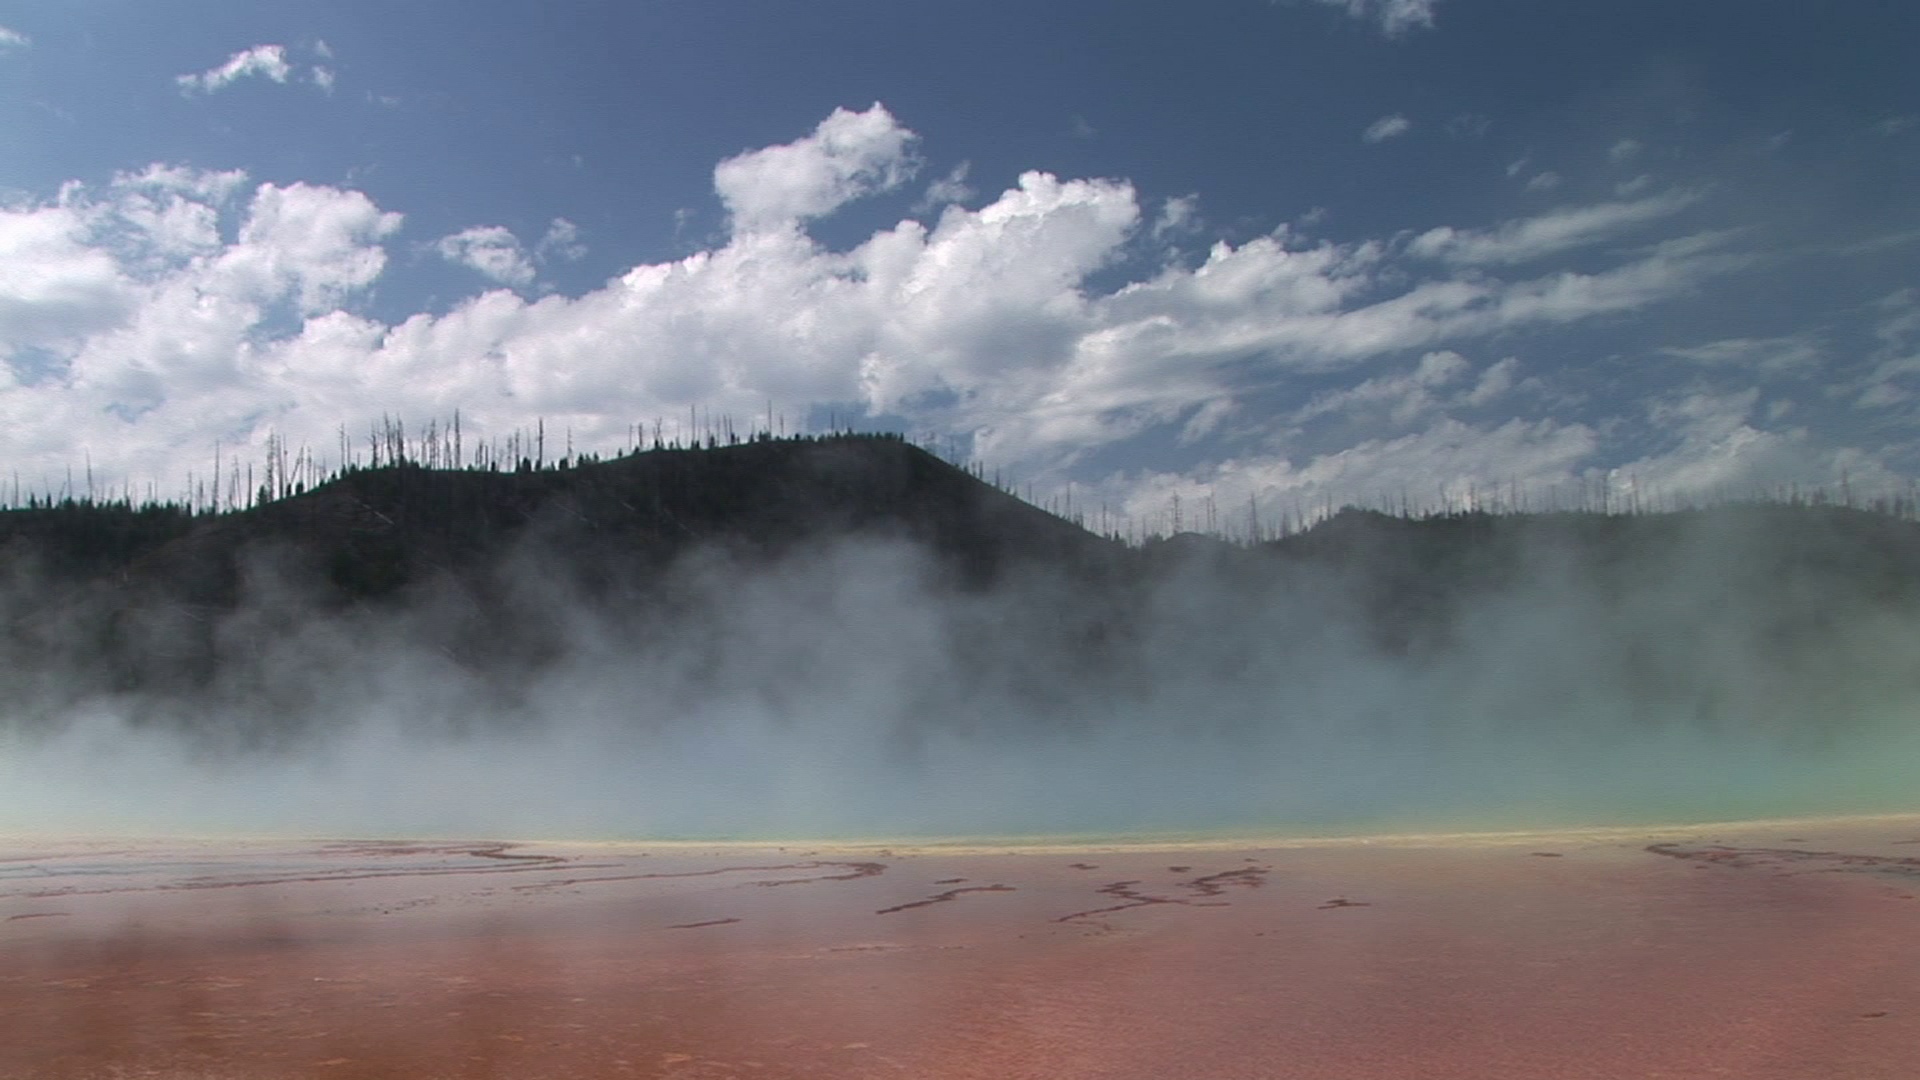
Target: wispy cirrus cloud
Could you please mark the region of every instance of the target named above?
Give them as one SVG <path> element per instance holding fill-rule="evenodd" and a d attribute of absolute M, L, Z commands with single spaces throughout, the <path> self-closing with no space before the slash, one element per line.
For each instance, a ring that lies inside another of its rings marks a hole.
<path fill-rule="evenodd" d="M 1527 262 L 1574 248 L 1613 239 L 1643 225 L 1670 216 L 1696 202 L 1698 197 L 1681 191 L 1639 199 L 1559 209 L 1535 217 L 1509 222 L 1490 229 L 1472 230 L 1441 226 L 1420 234 L 1407 246 L 1411 254 L 1466 265 L 1514 264 Z"/>
<path fill-rule="evenodd" d="M 1434 26 L 1434 11 L 1439 0 L 1316 0 L 1321 4 L 1343 9 L 1350 17 L 1374 23 L 1388 36 L 1397 36 L 1413 30 L 1430 29 Z"/>
<path fill-rule="evenodd" d="M 974 198 L 977 193 L 966 181 L 971 167 L 970 162 L 962 162 L 944 176 L 929 183 L 922 197 L 915 205 L 915 212 L 927 212 L 949 204 L 962 203 Z"/>
<path fill-rule="evenodd" d="M 31 39 L 26 35 L 20 32 L 4 26 L 0 26 L 0 54 L 19 49 L 23 49 L 31 45 Z"/>
<path fill-rule="evenodd" d="M 1405 134 L 1412 128 L 1412 122 L 1402 114 L 1391 114 L 1376 120 L 1363 131 L 1361 137 L 1362 141 L 1369 144 L 1376 144 Z"/>
<path fill-rule="evenodd" d="M 1660 350 L 1666 355 L 1711 367 L 1729 367 L 1766 375 L 1804 375 L 1816 372 L 1827 358 L 1827 350 L 1817 338 L 1809 333 L 1761 339 L 1751 338 L 1720 339 L 1689 346 L 1669 346 Z"/>
<path fill-rule="evenodd" d="M 575 223 L 565 218 L 554 218 L 534 250 L 535 258 L 543 262 L 550 262 L 554 260 L 577 261 L 585 256 L 587 248 L 580 238 L 580 231 Z"/>

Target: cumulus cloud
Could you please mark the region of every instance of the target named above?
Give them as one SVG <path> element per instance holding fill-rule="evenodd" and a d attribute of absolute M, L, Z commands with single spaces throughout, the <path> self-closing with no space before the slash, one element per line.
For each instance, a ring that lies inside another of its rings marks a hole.
<path fill-rule="evenodd" d="M 331 309 L 349 295 L 370 285 L 384 269 L 387 257 L 379 243 L 398 229 L 403 219 L 399 213 L 383 212 L 363 193 L 295 182 L 290 186 L 259 185 L 235 242 L 211 265 L 226 286 L 264 300 L 290 298 L 304 316 Z"/>
<path fill-rule="evenodd" d="M 441 238 L 437 243 L 437 250 L 444 259 L 465 266 L 498 283 L 518 287 L 525 287 L 533 282 L 535 271 L 529 256 L 512 232 L 501 226 L 475 226 Z"/>
<path fill-rule="evenodd" d="M 854 199 L 896 187 L 912 176 L 918 164 L 912 153 L 917 136 L 897 123 L 885 107 L 877 103 L 861 113 L 839 108 L 819 124 L 811 135 L 786 144 L 745 152 L 721 162 L 714 171 L 714 185 L 731 216 L 737 232 L 779 227 L 823 216 Z"/>
<path fill-rule="evenodd" d="M 40 410 L 31 426 L 46 434 L 61 428 L 105 441 L 125 438 L 128 457 L 162 462 L 181 451 L 175 440 L 218 432 L 222 411 L 255 416 L 274 405 L 255 378 L 256 338 L 270 335 L 274 328 L 332 308 L 376 279 L 386 263 L 378 242 L 399 226 L 399 215 L 381 212 L 361 193 L 303 185 L 258 184 L 231 235 L 219 229 L 221 205 L 241 182 L 237 175 L 159 167 L 119 178 L 100 193 L 70 187 L 61 205 L 0 213 L 0 233 L 61 219 L 69 238 L 66 260 L 41 255 L 39 265 L 68 268 L 59 296 L 79 296 L 85 303 L 34 303 L 30 318 L 6 317 L 7 326 L 36 331 L 64 368 L 64 378 L 35 400 L 8 400 L 8 406 Z M 163 407 L 207 412 L 199 421 L 179 413 L 163 414 L 152 427 L 138 421 Z M 66 317 L 48 333 L 47 318 Z"/>
<path fill-rule="evenodd" d="M 1361 137 L 1363 142 L 1370 144 L 1376 144 L 1404 134 L 1411 129 L 1411 122 L 1404 115 L 1393 114 L 1382 117 L 1371 124 L 1364 130 Z"/>
<path fill-rule="evenodd" d="M 4 26 L 0 26 L 0 53 L 27 47 L 31 44 L 31 39 L 26 35 Z"/>
<path fill-rule="evenodd" d="M 225 88 L 242 78 L 263 77 L 280 84 L 287 83 L 293 70 L 286 57 L 286 49 L 280 45 L 269 44 L 256 46 L 234 53 L 225 63 L 197 74 L 182 74 L 174 80 L 184 93 L 202 92 L 211 93 Z"/>
<path fill-rule="evenodd" d="M 112 255 L 92 245 L 90 224 L 84 211 L 73 206 L 59 205 L 0 212 L 0 346 L 10 351 L 27 347 L 52 348 L 80 341 L 117 323 L 135 305 L 133 286 Z"/>
<path fill-rule="evenodd" d="M 60 471 L 88 443 L 97 469 L 168 482 L 196 465 L 216 438 L 231 446 L 277 435 L 319 450 L 374 411 L 428 418 L 459 408 L 476 438 L 545 419 L 570 428 L 583 451 L 619 447 L 636 417 L 683 415 L 689 404 L 759 416 L 770 399 L 790 414 L 827 403 L 959 435 L 982 457 L 1032 476 L 1065 476 L 1088 456 L 1157 430 L 1225 441 L 1207 449 L 1271 491 L 1329 492 L 1375 467 L 1426 486 L 1441 473 L 1566 483 L 1602 447 L 1601 423 L 1543 415 L 1504 422 L 1477 410 L 1538 401 L 1513 360 L 1469 361 L 1471 343 L 1643 309 L 1752 263 L 1733 232 L 1695 232 L 1625 247 L 1612 244 L 1689 204 L 1679 195 L 1564 209 L 1479 229 L 1434 229 L 1405 240 L 1306 241 L 1287 228 L 1141 268 L 1140 257 L 1196 227 L 1188 200 L 1146 202 L 1129 182 L 1029 172 L 975 208 L 950 203 L 932 223 L 906 218 L 843 250 L 823 246 L 799 224 L 905 182 L 916 137 L 878 106 L 858 114 L 840 109 L 802 140 L 733 157 L 715 170 L 715 192 L 735 218 L 730 236 L 680 259 L 641 264 L 578 296 L 485 289 L 444 311 L 383 320 L 367 312 L 400 219 L 357 191 L 155 166 L 95 189 L 76 184 L 46 203 L 0 209 L 0 344 L 14 377 L 0 385 L 0 446 L 26 470 Z M 477 226 L 435 241 L 437 252 L 496 283 L 524 290 L 542 262 L 578 256 L 578 228 L 557 218 L 531 252 L 505 227 Z M 1231 441 L 1258 396 L 1304 381 L 1322 389 L 1287 406 L 1295 425 L 1350 424 L 1345 445 L 1282 441 L 1253 456 Z M 1579 248 L 1580 270 L 1540 262 Z"/>

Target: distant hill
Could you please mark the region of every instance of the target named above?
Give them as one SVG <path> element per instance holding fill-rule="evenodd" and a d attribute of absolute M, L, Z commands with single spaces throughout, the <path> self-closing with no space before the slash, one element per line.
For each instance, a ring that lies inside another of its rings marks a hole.
<path fill-rule="evenodd" d="M 1536 592 L 1576 592 L 1617 600 L 1648 588 L 1664 589 L 1678 602 L 1710 602 L 1727 611 L 1764 611 L 1770 619 L 1800 635 L 1834 619 L 1876 610 L 1920 615 L 1920 523 L 1877 512 L 1829 505 L 1733 504 L 1709 508 L 1629 515 L 1580 512 L 1525 514 L 1468 513 L 1410 519 L 1369 511 L 1345 510 L 1307 531 L 1262 545 L 1262 552 L 1281 563 L 1339 575 L 1382 632 L 1399 639 L 1449 626 L 1462 608 L 1483 598 L 1523 588 Z"/>
<path fill-rule="evenodd" d="M 658 449 L 611 459 L 507 471 L 432 469 L 412 464 L 352 470 L 300 494 L 245 510 L 194 518 L 178 513 L 74 505 L 0 513 L 0 550 L 34 550 L 47 573 L 69 580 L 112 580 L 136 592 L 158 591 L 184 603 L 223 605 L 235 602 L 245 555 L 267 550 L 318 579 L 337 601 L 378 600 L 442 574 L 469 576 L 518 545 L 532 543 L 589 578 L 602 573 L 643 574 L 665 565 L 691 548 L 712 545 L 770 556 L 819 537 L 857 533 L 887 534 L 923 543 L 971 580 L 987 581 L 1016 559 L 1083 560 L 1109 556 L 1114 545 L 1034 507 L 896 437 L 851 435 L 814 439 L 764 439 L 706 449 Z"/>
<path fill-rule="evenodd" d="M 724 652 L 726 631 L 698 609 L 763 566 L 803 579 L 830 542 L 849 536 L 901 541 L 925 553 L 934 581 L 877 593 L 875 603 L 950 605 L 953 663 L 1050 715 L 1099 716 L 1102 703 L 1152 699 L 1171 680 L 1203 686 L 1283 678 L 1276 695 L 1335 666 L 1350 675 L 1387 663 L 1399 678 L 1435 666 L 1465 675 L 1517 658 L 1531 695 L 1618 682 L 1660 708 L 1694 715 L 1820 708 L 1920 691 L 1906 652 L 1920 626 L 1920 523 L 1841 507 L 1743 505 L 1659 514 L 1459 514 L 1417 519 L 1345 510 L 1296 535 L 1247 547 L 1189 533 L 1131 548 L 1041 510 L 894 436 L 838 436 L 647 452 L 517 471 L 431 469 L 411 464 L 352 470 L 296 495 L 221 515 L 74 503 L 0 512 L 0 694 L 48 701 L 96 691 L 193 702 L 206 694 L 273 702 L 288 666 L 299 666 L 317 621 L 343 620 L 326 643 L 328 671 L 354 670 L 358 650 L 405 648 L 510 694 L 526 675 L 567 660 L 583 613 L 632 656 L 685 637 Z M 675 569 L 702 559 L 723 568 L 694 591 L 678 588 Z M 836 563 L 829 587 L 846 590 L 860 572 Z"/>
<path fill-rule="evenodd" d="M 0 512 L 0 581 L 12 580 L 12 636 L 45 649 L 78 649 L 103 660 L 117 683 L 129 687 L 205 682 L 220 659 L 215 627 L 228 612 L 260 604 L 263 583 L 302 612 L 406 606 L 427 595 L 461 594 L 476 626 L 459 652 L 479 663 L 526 650 L 526 597 L 514 598 L 509 564 L 534 565 L 545 584 L 611 604 L 648 593 L 668 567 L 693 552 L 722 552 L 747 564 L 773 560 L 822 540 L 856 535 L 905 541 L 926 549 L 959 587 L 983 588 L 1024 566 L 1110 577 L 1124 557 L 1124 547 L 1047 513 L 895 436 L 846 435 L 821 438 L 761 439 L 702 449 L 653 449 L 615 458 L 509 471 L 428 468 L 413 464 L 354 469 L 301 493 L 244 510 L 194 516 L 175 508 L 65 503 Z"/>
<path fill-rule="evenodd" d="M 244 510 L 194 517 L 172 508 L 141 509 L 68 503 L 40 509 L 0 511 L 0 553 L 15 566 L 30 559 L 38 572 L 66 582 L 112 579 L 134 590 L 159 589 L 186 602 L 221 604 L 234 600 L 242 552 L 272 547 L 320 571 L 342 599 L 380 598 L 440 572 L 464 573 L 517 543 L 537 539 L 588 564 L 599 560 L 639 569 L 663 565 L 694 545 L 714 544 L 771 554 L 820 536 L 880 531 L 925 543 L 970 576 L 989 578 L 1009 559 L 1097 557 L 1111 545 L 895 437 L 850 435 L 816 439 L 768 439 L 706 449 L 660 449 L 612 459 L 514 471 L 430 469 L 414 464 L 355 469 L 300 494 Z"/>

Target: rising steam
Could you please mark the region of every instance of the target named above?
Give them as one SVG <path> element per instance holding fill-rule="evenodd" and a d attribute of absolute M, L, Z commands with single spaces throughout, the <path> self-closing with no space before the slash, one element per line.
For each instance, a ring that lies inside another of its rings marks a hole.
<path fill-rule="evenodd" d="M 1839 576 L 1828 590 L 1777 576 L 1789 544 L 1737 514 L 1676 516 L 1658 546 L 1581 545 L 1539 528 L 1438 572 L 1376 542 L 1324 560 L 1178 544 L 1132 556 L 1125 572 L 1068 573 L 1038 562 L 979 586 L 909 541 L 860 535 L 801 546 L 771 560 L 700 550 L 655 579 L 590 591 L 531 547 L 499 567 L 485 613 L 458 587 L 422 588 L 403 605 L 340 610 L 313 603 L 298 574 L 258 561 L 239 607 L 219 616 L 220 671 L 192 695 L 123 687 L 88 657 L 83 615 L 16 581 L 3 614 L 59 647 L 9 657 L 0 722 L 0 831 L 261 832 L 619 837 L 793 837 L 1518 826 L 1912 808 L 1920 765 L 1920 617 Z M 143 646 L 165 665 L 169 615 L 152 613 Z"/>

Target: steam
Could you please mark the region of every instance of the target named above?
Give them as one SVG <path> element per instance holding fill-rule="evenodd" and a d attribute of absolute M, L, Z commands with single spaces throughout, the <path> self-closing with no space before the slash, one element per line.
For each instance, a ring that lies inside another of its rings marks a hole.
<path fill-rule="evenodd" d="M 1332 560 L 1168 546 L 1125 573 L 1030 564 L 985 587 L 956 579 L 938 559 L 906 540 L 857 535 L 804 546 L 775 559 L 701 550 L 656 580 L 589 585 L 532 546 L 495 570 L 489 607 L 447 582 L 384 609 L 327 610 L 287 565 L 259 559 L 238 609 L 218 617 L 219 672 L 194 693 L 122 688 L 89 657 L 86 602 L 15 584 L 1 612 L 15 628 L 0 714 L 0 831 L 746 838 L 1505 827 L 1913 809 L 1920 766 L 1920 617 L 1839 580 L 1825 591 L 1773 578 L 1786 544 L 1742 519 L 1706 514 L 1679 519 L 1659 548 L 1602 555 L 1543 533 L 1475 556 L 1500 563 L 1436 578 L 1384 547 Z M 157 608 L 141 617 L 143 663 L 165 667 L 180 612 Z"/>

